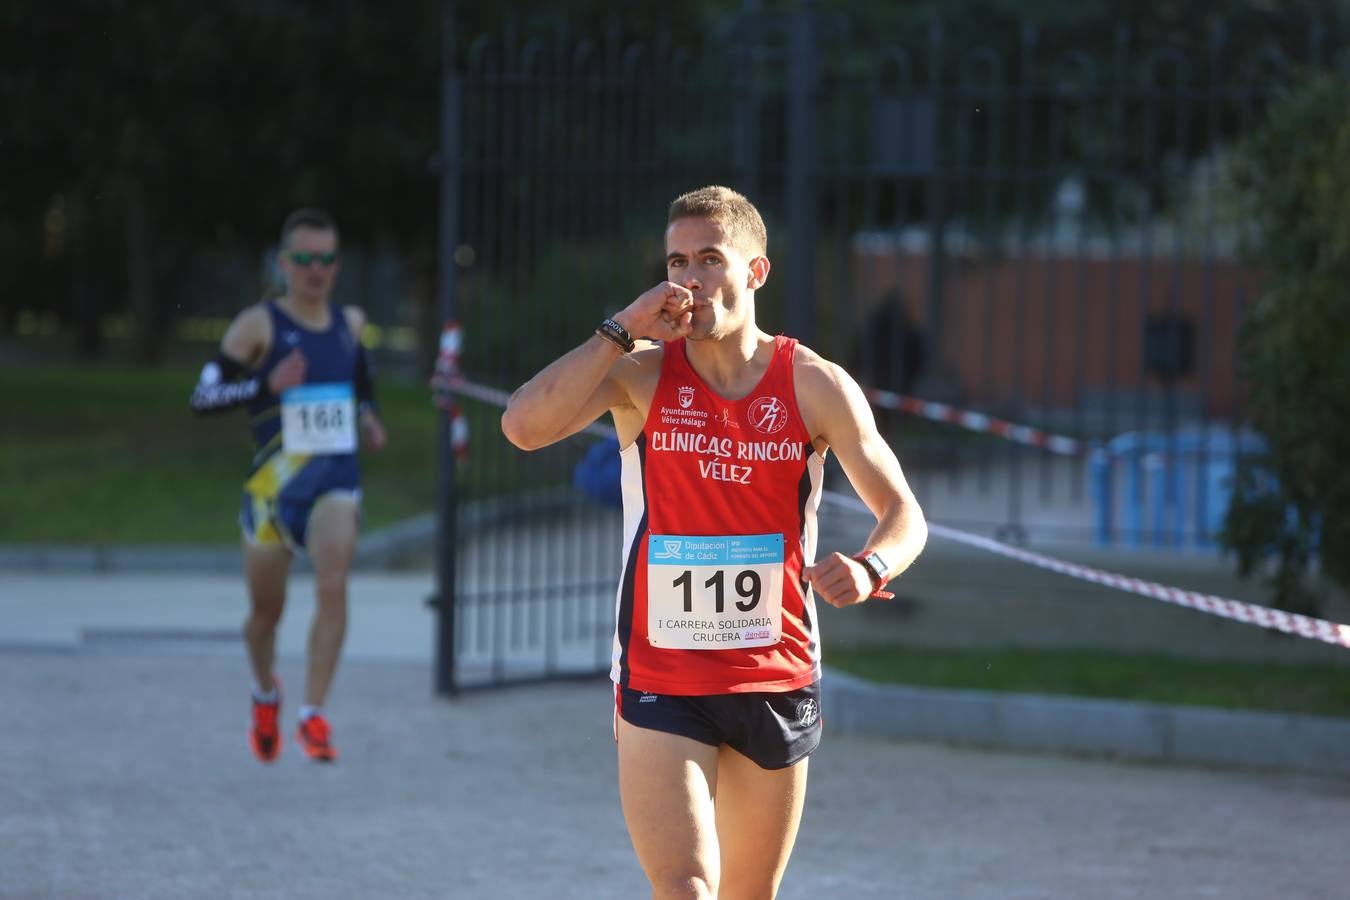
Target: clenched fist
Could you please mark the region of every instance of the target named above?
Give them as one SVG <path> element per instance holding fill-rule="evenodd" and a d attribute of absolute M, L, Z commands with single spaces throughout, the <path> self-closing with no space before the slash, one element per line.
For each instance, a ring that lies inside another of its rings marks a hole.
<path fill-rule="evenodd" d="M 690 290 L 667 280 L 644 292 L 622 311 L 615 314 L 614 319 L 625 328 L 635 338 L 643 337 L 654 340 L 668 341 L 684 337 L 690 332 L 694 304 L 693 296 Z"/>
<path fill-rule="evenodd" d="M 840 553 L 836 552 L 803 569 L 803 577 L 811 586 L 815 593 L 832 606 L 843 607 L 865 601 L 873 591 L 871 576 L 862 564 Z"/>
<path fill-rule="evenodd" d="M 275 396 L 279 396 L 285 391 L 304 383 L 307 366 L 307 360 L 297 347 L 280 360 L 267 377 L 268 390 Z"/>

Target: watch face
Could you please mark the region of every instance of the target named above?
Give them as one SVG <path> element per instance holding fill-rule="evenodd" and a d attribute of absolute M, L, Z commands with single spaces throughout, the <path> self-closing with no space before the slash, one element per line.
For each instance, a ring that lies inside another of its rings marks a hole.
<path fill-rule="evenodd" d="M 856 558 L 860 560 L 870 571 L 874 580 L 884 580 L 887 572 L 887 567 L 878 554 L 874 552 L 869 552 Z"/>

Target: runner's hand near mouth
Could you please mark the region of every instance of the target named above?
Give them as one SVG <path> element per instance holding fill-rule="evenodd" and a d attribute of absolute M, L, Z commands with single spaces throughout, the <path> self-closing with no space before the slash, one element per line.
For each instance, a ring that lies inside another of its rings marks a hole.
<path fill-rule="evenodd" d="M 690 333 L 694 304 L 693 293 L 688 289 L 672 282 L 665 281 L 643 293 L 621 312 L 615 314 L 614 319 L 635 337 L 643 337 L 654 340 L 669 341 L 685 336 Z"/>

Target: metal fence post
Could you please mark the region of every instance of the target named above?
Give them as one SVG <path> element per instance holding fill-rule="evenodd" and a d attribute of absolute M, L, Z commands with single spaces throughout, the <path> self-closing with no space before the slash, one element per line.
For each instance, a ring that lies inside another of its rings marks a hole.
<path fill-rule="evenodd" d="M 755 202 L 759 200 L 760 178 L 760 143 L 759 126 L 760 104 L 760 47 L 757 42 L 750 50 L 746 59 L 735 70 L 737 88 L 736 117 L 733 136 L 737 181 L 736 188 Z M 758 28 L 760 12 L 760 0 L 742 0 L 740 20 Z"/>
<path fill-rule="evenodd" d="M 786 205 L 789 231 L 787 303 L 786 318 L 788 333 L 807 343 L 813 342 L 815 325 L 815 249 L 817 208 L 815 187 L 816 135 L 815 111 L 816 73 L 814 25 L 815 0 L 800 0 L 791 25 L 788 118 L 788 144 L 786 156 Z"/>
<path fill-rule="evenodd" d="M 459 155 L 460 77 L 455 65 L 455 5 L 453 0 L 445 0 L 443 7 L 443 35 L 441 80 L 440 229 L 438 248 L 438 303 L 442 324 L 456 320 L 457 269 L 455 251 L 458 240 L 460 161 Z M 442 415 L 438 432 L 439 481 L 437 543 L 437 621 L 435 657 L 435 692 L 439 695 L 456 694 L 455 667 L 455 595 L 457 550 L 456 525 L 458 506 L 455 459 L 451 444 L 451 424 L 449 416 Z"/>
<path fill-rule="evenodd" d="M 929 93 L 933 102 L 933 137 L 935 151 L 932 156 L 932 167 L 929 174 L 926 204 L 930 230 L 927 317 L 927 371 L 934 376 L 942 378 L 942 330 L 944 309 L 946 236 L 946 183 L 943 119 L 944 100 L 943 96 L 944 78 L 942 55 L 944 34 L 941 22 L 933 22 L 929 35 Z"/>

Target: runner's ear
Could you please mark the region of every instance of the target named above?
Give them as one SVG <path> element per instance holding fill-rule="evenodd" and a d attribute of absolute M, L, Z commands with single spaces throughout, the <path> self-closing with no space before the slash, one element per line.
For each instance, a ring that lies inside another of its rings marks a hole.
<path fill-rule="evenodd" d="M 763 286 L 767 279 L 771 266 L 767 257 L 760 256 L 752 259 L 749 266 L 749 274 L 747 280 L 747 289 L 755 290 Z"/>

